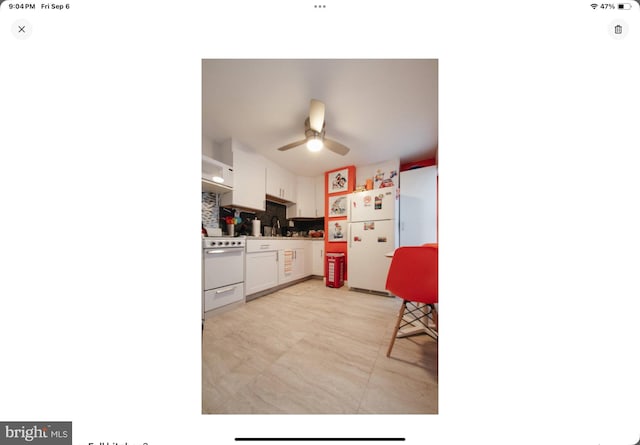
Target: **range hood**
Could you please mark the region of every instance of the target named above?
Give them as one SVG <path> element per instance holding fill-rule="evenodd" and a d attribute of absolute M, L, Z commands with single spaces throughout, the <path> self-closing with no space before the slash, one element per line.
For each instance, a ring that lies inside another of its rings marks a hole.
<path fill-rule="evenodd" d="M 202 156 L 202 185 L 203 191 L 218 193 L 225 193 L 233 190 L 233 169 L 232 167 L 203 154 Z"/>

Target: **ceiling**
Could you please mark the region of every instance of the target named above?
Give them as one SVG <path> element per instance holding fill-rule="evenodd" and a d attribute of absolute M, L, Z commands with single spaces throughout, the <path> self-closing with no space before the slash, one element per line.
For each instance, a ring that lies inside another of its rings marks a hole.
<path fill-rule="evenodd" d="M 438 142 L 438 60 L 411 59 L 407 60 L 215 60 L 203 60 L 203 144 L 212 143 L 218 144 L 231 137 L 300 176 L 313 176 L 348 165 L 366 165 L 397 158 L 403 163 L 436 157 Z M 276 148 L 304 138 L 304 121 L 308 115 L 311 98 L 325 102 L 326 137 L 342 143 L 352 150 L 344 157 L 324 149 L 317 153 L 309 152 L 304 145 L 282 152 Z"/>

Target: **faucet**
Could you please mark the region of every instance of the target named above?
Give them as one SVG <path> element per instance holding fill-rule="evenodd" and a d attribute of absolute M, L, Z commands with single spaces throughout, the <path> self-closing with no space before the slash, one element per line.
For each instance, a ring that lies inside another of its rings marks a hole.
<path fill-rule="evenodd" d="M 279 236 L 280 234 L 280 224 L 279 220 L 277 216 L 273 216 L 271 221 L 272 227 L 272 236 Z M 274 222 L 275 219 L 275 224 Z"/>

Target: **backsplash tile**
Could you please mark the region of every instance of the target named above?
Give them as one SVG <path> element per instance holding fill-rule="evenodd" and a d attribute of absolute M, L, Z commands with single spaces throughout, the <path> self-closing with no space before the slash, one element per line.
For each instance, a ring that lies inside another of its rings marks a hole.
<path fill-rule="evenodd" d="M 239 216 L 242 220 L 240 224 L 236 225 L 235 229 L 235 233 L 239 235 L 251 235 L 252 231 L 252 226 L 251 221 L 257 217 L 261 222 L 261 228 L 265 226 L 271 226 L 276 217 L 280 221 L 281 229 L 287 227 L 286 212 L 286 206 L 281 204 L 266 201 L 266 211 L 247 212 L 249 211 L 239 211 Z M 221 207 L 219 217 L 221 220 L 228 216 L 235 216 L 235 210 L 231 208 Z"/>
<path fill-rule="evenodd" d="M 216 193 L 208 192 L 202 192 L 202 226 L 207 227 L 219 228 L 219 199 L 220 195 Z"/>

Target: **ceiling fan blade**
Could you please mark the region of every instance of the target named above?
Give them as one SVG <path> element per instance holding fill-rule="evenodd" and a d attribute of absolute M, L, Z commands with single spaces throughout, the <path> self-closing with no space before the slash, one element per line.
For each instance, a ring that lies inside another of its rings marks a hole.
<path fill-rule="evenodd" d="M 340 155 L 346 155 L 349 151 L 350 149 L 342 144 L 333 140 L 325 138 L 323 142 L 324 142 L 324 146 L 328 149 Z"/>
<path fill-rule="evenodd" d="M 317 133 L 321 133 L 323 128 L 324 123 L 325 111 L 325 104 L 319 100 L 313 99 L 311 101 L 309 115 L 310 128 L 317 132 Z"/>
<path fill-rule="evenodd" d="M 279 151 L 285 151 L 296 147 L 305 143 L 306 141 L 306 139 L 302 139 L 304 140 L 297 141 L 278 148 Z"/>

